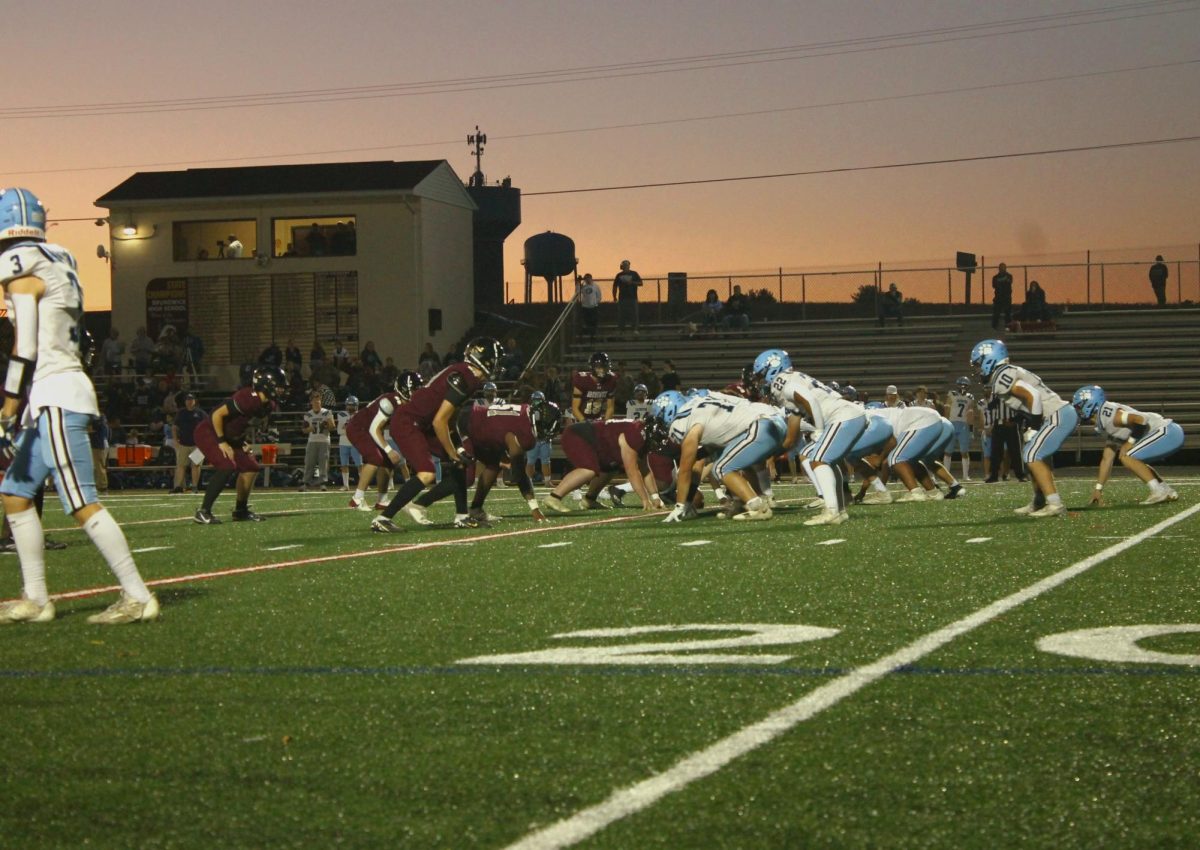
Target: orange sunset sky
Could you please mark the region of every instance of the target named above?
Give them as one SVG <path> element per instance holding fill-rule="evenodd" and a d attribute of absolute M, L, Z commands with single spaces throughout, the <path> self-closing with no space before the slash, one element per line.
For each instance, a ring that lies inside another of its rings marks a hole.
<path fill-rule="evenodd" d="M 1200 4 L 1194 0 L 987 2 L 824 0 L 722 2 L 718 0 L 437 2 L 265 0 L 197 4 L 42 1 L 5 20 L 6 83 L 0 104 L 5 130 L 0 184 L 33 188 L 59 220 L 49 237 L 75 251 L 82 263 L 90 309 L 109 307 L 108 267 L 94 253 L 104 238 L 92 201 L 135 171 L 221 165 L 447 158 L 464 181 L 475 167 L 465 137 L 478 124 L 489 136 L 483 167 L 490 181 L 509 176 L 525 193 L 522 226 L 508 241 L 506 277 L 520 291 L 522 240 L 548 228 L 573 237 L 583 270 L 608 279 L 625 257 L 645 276 L 844 266 L 917 260 L 947 263 L 960 248 L 996 257 L 1130 247 L 1138 258 L 1163 246 L 1195 246 L 1200 237 L 1200 145 L 1196 141 L 934 166 L 620 191 L 538 196 L 545 191 L 832 169 L 1200 136 Z"/>

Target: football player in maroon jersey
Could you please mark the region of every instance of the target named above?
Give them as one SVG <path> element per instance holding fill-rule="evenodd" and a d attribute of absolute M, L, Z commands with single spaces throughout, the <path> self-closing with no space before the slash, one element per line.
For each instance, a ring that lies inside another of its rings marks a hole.
<path fill-rule="evenodd" d="M 582 422 L 570 426 L 563 432 L 562 447 L 565 455 L 574 468 L 564 476 L 557 487 L 542 502 L 546 508 L 561 513 L 569 513 L 570 509 L 561 501 L 566 495 L 585 485 L 589 488 L 584 499 L 585 506 L 590 509 L 600 508 L 595 498 L 617 471 L 623 469 L 640 500 L 644 511 L 650 512 L 655 509 L 644 478 L 650 472 L 646 457 L 655 444 L 653 439 L 647 440 L 646 422 L 626 419 Z"/>
<path fill-rule="evenodd" d="M 253 419 L 265 418 L 278 404 L 287 388 L 287 378 L 281 368 L 268 366 L 255 369 L 250 387 L 243 387 L 211 412 L 211 416 L 197 425 L 194 434 L 196 446 L 214 469 L 201 506 L 194 515 L 194 522 L 201 524 L 219 524 L 219 520 L 213 516 L 212 509 L 230 477 L 237 473 L 235 507 L 231 515 L 234 521 L 260 521 L 264 518 L 250 509 L 248 503 L 260 466 L 253 456 L 245 451 L 245 435 Z"/>
<path fill-rule="evenodd" d="M 400 530 L 393 520 L 394 516 L 425 489 L 432 487 L 437 499 L 453 493 L 456 501 L 455 527 L 473 527 L 477 525 L 467 514 L 465 469 L 473 460 L 467 451 L 454 441 L 453 426 L 458 410 L 480 390 L 484 381 L 492 377 L 504 352 L 499 342 L 492 338 L 480 337 L 471 340 L 464 348 L 463 361 L 449 365 L 435 375 L 392 415 L 389 425 L 390 436 L 414 473 L 397 491 L 391 502 L 371 524 L 372 531 L 391 534 Z M 442 480 L 434 486 L 436 480 L 435 455 L 441 460 Z"/>
<path fill-rule="evenodd" d="M 547 521 L 538 504 L 532 484 L 527 474 L 524 456 L 540 440 L 550 441 L 558 431 L 561 423 L 561 414 L 558 407 L 544 399 L 528 404 L 511 404 L 473 405 L 465 407 L 458 413 L 457 430 L 462 438 L 462 445 L 476 460 L 479 473 L 468 515 L 481 525 L 486 525 L 489 518 L 483 504 L 501 472 L 501 463 L 508 461 L 513 472 L 514 482 L 530 509 L 535 522 Z M 417 524 L 430 525 L 425 510 L 435 501 L 434 490 L 425 492 L 403 509 Z M 468 471 L 468 487 L 473 470 Z"/>
<path fill-rule="evenodd" d="M 599 351 L 592 354 L 590 360 L 590 371 L 579 371 L 572 374 L 572 412 L 577 422 L 612 419 L 615 413 L 615 397 L 617 386 L 617 376 L 612 373 L 609 355 Z"/>
<path fill-rule="evenodd" d="M 373 511 L 372 507 L 365 503 L 365 489 L 374 478 L 378 477 L 378 500 L 382 501 L 387 489 L 390 473 L 401 460 L 401 455 L 388 445 L 384 430 L 396 410 L 404 403 L 410 400 L 412 393 L 422 386 L 423 380 L 419 374 L 410 370 L 405 370 L 397 377 L 392 390 L 379 396 L 352 417 L 346 425 L 346 434 L 351 443 L 360 453 L 363 459 L 357 488 L 349 503 L 349 507 L 362 511 Z"/>

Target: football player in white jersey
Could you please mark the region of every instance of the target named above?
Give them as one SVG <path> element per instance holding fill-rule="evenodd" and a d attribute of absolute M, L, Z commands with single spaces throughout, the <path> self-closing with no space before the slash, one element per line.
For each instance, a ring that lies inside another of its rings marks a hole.
<path fill-rule="evenodd" d="M 649 418 L 652 408 L 652 401 L 648 396 L 648 387 L 644 384 L 639 383 L 633 387 L 633 398 L 627 402 L 625 417 L 630 419 L 641 420 Z"/>
<path fill-rule="evenodd" d="M 1019 514 L 1039 518 L 1064 515 L 1066 510 L 1058 493 L 1050 461 L 1053 455 L 1074 431 L 1078 423 L 1078 416 L 1074 408 L 1046 386 L 1037 375 L 1010 363 L 1007 345 L 999 339 L 988 339 L 975 344 L 970 355 L 970 362 L 977 370 L 981 378 L 988 381 L 993 392 L 1021 421 L 1027 432 L 1021 455 L 1034 481 L 1034 496 L 1031 503 L 1014 511 Z"/>
<path fill-rule="evenodd" d="M 893 436 L 887 458 L 888 466 L 898 475 L 908 492 L 896 500 L 902 502 L 923 501 L 927 499 L 956 498 L 962 491 L 962 486 L 938 460 L 945 448 L 953 440 L 953 429 L 949 421 L 930 408 L 917 406 L 898 408 L 882 406 L 870 412 L 890 424 Z M 935 487 L 928 474 L 927 467 L 950 486 L 949 496 L 945 496 Z"/>
<path fill-rule="evenodd" d="M 947 393 L 944 414 L 953 427 L 953 439 L 944 457 L 944 464 L 948 469 L 951 465 L 953 449 L 956 445 L 960 454 L 964 481 L 970 481 L 970 448 L 973 428 L 977 423 L 977 407 L 974 397 L 968 390 L 971 382 L 969 378 L 962 376 L 957 379 L 956 386 Z"/>
<path fill-rule="evenodd" d="M 717 392 L 710 392 L 687 399 L 674 390 L 659 394 L 654 403 L 654 417 L 667 427 L 671 441 L 681 447 L 675 489 L 680 496 L 689 492 L 694 467 L 700 448 L 706 448 L 717 457 L 713 462 L 711 477 L 722 484 L 734 498 L 744 503 L 745 511 L 734 516 L 734 520 L 756 521 L 770 519 L 773 514 L 766 495 L 757 495 L 746 476 L 748 472 L 779 452 L 787 430 L 787 424 L 778 408 Z M 689 516 L 688 503 L 679 500 L 664 522 L 678 522 Z"/>
<path fill-rule="evenodd" d="M 812 441 L 802 453 L 811 463 L 814 478 L 825 507 L 821 514 L 806 521 L 805 525 L 840 524 L 849 518 L 846 508 L 845 481 L 841 461 L 849 457 L 854 446 L 868 427 L 865 410 L 858 404 L 848 401 L 820 382 L 801 372 L 793 371 L 790 356 L 781 349 L 771 349 L 761 353 L 754 362 L 755 378 L 765 386 L 765 393 L 788 414 L 788 431 L 783 448 L 789 448 L 799 436 L 801 418 L 807 418 L 815 428 Z"/>
<path fill-rule="evenodd" d="M 0 412 L 0 450 L 14 453 L 0 490 L 19 556 L 24 588 L 22 599 L 0 604 L 0 623 L 52 621 L 56 614 L 45 583 L 44 530 L 34 505 L 35 493 L 52 474 L 65 512 L 74 517 L 100 551 L 122 588 L 120 599 L 102 612 L 88 617 L 90 623 L 110 625 L 153 620 L 159 616 L 159 604 L 139 574 L 122 530 L 98 501 L 87 425 L 99 413 L 95 392 L 82 364 L 83 300 L 75 259 L 65 248 L 45 242 L 45 208 L 29 190 L 16 188 L 0 190 L 0 279 L 16 338 L 5 381 L 3 406 Z"/>
<path fill-rule="evenodd" d="M 1095 420 L 1096 432 L 1107 439 L 1090 503 L 1101 506 L 1103 488 L 1110 475 L 1115 458 L 1149 487 L 1151 493 L 1141 504 L 1148 505 L 1177 500 L 1178 495 L 1147 462 L 1164 459 L 1182 448 L 1184 440 L 1182 428 L 1172 420 L 1155 413 L 1144 412 L 1107 400 L 1104 390 L 1096 384 L 1079 388 L 1073 396 L 1072 405 L 1083 422 Z"/>
<path fill-rule="evenodd" d="M 346 427 L 349 421 L 359 411 L 359 399 L 353 395 L 348 395 L 345 400 L 345 410 L 336 413 L 336 430 L 338 437 L 338 449 L 342 481 L 341 489 L 345 491 L 349 490 L 351 464 L 361 472 L 363 461 L 361 454 L 353 445 L 346 433 Z"/>

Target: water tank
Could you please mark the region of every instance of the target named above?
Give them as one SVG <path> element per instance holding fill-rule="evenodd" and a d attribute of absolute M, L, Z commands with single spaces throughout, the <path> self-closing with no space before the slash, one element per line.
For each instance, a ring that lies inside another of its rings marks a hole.
<path fill-rule="evenodd" d="M 550 279 L 572 274 L 576 267 L 575 245 L 572 239 L 564 235 L 549 231 L 529 237 L 524 243 L 525 269 L 530 276 Z"/>

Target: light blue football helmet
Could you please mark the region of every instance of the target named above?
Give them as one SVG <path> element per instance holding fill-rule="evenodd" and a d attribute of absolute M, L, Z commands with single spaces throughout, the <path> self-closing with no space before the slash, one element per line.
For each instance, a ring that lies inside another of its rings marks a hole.
<path fill-rule="evenodd" d="M 684 396 L 688 400 L 699 397 L 707 397 L 711 392 L 708 388 L 697 388 L 693 387 L 688 389 Z"/>
<path fill-rule="evenodd" d="M 1091 420 L 1106 402 L 1106 395 L 1103 389 L 1097 385 L 1090 385 L 1079 388 L 1073 395 L 1072 404 L 1083 420 Z"/>
<path fill-rule="evenodd" d="M 871 401 L 866 403 L 865 409 L 882 409 L 886 407 L 885 403 L 878 401 Z"/>
<path fill-rule="evenodd" d="M 0 240 L 17 239 L 28 239 L 45 241 L 46 211 L 39 199 L 30 190 L 19 188 L 6 188 L 0 191 Z"/>
<path fill-rule="evenodd" d="M 652 407 L 652 417 L 669 427 L 677 417 L 679 409 L 686 403 L 686 398 L 676 390 L 668 390 L 655 397 Z"/>
<path fill-rule="evenodd" d="M 858 397 L 858 392 L 854 386 L 850 384 L 843 385 L 840 390 L 841 395 L 845 400 L 856 401 Z"/>
<path fill-rule="evenodd" d="M 1003 341 L 996 339 L 986 339 L 979 342 L 973 347 L 970 357 L 970 364 L 975 367 L 979 375 L 984 379 L 988 379 L 996 368 L 1009 363 L 1009 355 L 1007 347 Z"/>
<path fill-rule="evenodd" d="M 754 376 L 761 380 L 764 384 L 769 385 L 780 372 L 792 369 L 792 362 L 788 353 L 781 349 L 768 349 L 759 354 L 755 359 L 753 366 Z"/>

